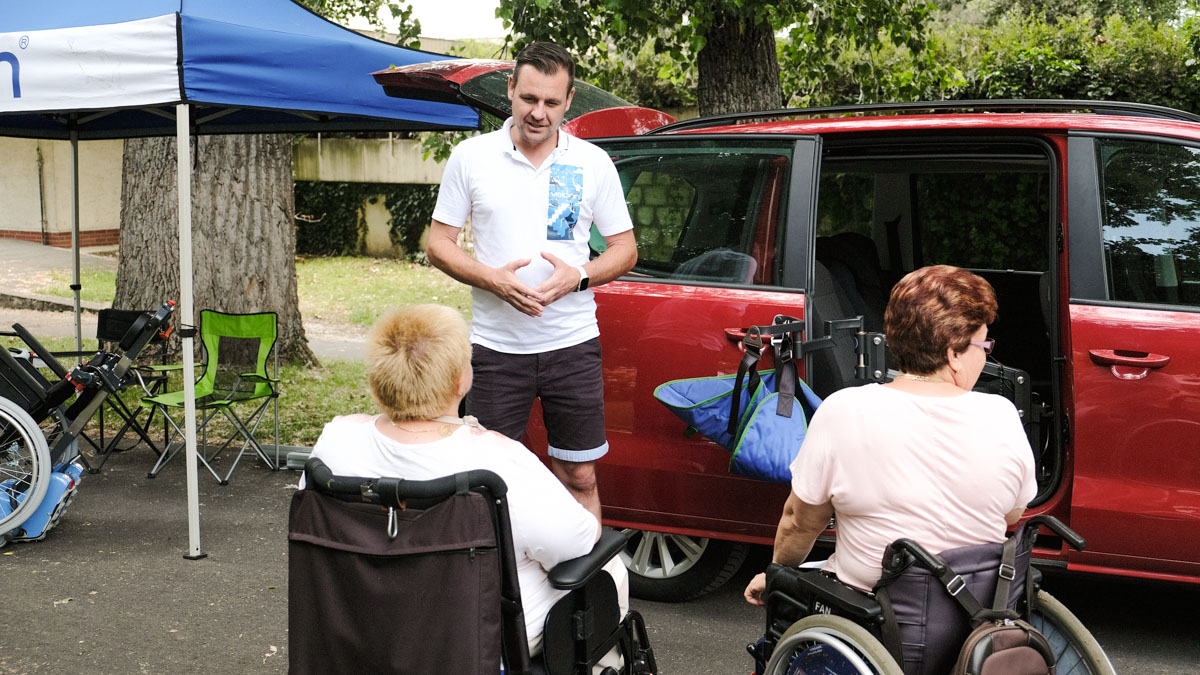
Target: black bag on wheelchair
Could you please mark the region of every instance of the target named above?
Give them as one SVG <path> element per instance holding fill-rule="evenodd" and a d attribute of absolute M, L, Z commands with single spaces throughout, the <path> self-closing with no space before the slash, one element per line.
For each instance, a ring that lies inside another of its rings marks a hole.
<path fill-rule="evenodd" d="M 940 573 L 916 566 L 910 552 L 889 546 L 884 555 L 884 573 L 874 590 L 883 611 L 881 630 L 884 644 L 900 661 L 906 675 L 930 675 L 950 672 L 956 675 L 1054 675 L 1055 656 L 1045 636 L 1019 617 L 1027 614 L 1032 602 L 1033 585 L 1028 578 L 1031 543 L 1023 546 L 1019 532 L 1005 542 L 957 548 L 930 557 L 942 566 Z M 993 598 L 989 607 L 979 602 L 978 597 Z M 963 621 L 964 611 L 970 622 Z"/>

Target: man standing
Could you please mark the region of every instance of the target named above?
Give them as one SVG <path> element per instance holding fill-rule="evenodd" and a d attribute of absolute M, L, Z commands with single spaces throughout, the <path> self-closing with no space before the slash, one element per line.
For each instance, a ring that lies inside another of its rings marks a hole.
<path fill-rule="evenodd" d="M 535 397 L 541 399 L 553 472 L 586 508 L 601 517 L 594 462 L 608 451 L 604 423 L 601 358 L 592 287 L 611 281 L 630 270 L 637 261 L 636 244 L 617 171 L 604 150 L 559 130 L 574 95 L 574 63 L 567 51 L 551 43 L 533 43 L 520 52 L 507 88 L 513 114 L 500 130 L 460 142 L 447 164 L 428 238 L 427 253 L 432 264 L 473 289 L 472 358 L 475 380 L 466 402 L 467 412 L 477 417 L 484 426 L 517 440 L 522 438 Z M 472 258 L 459 247 L 456 238 L 467 219 L 472 223 L 476 258 Z M 606 241 L 606 251 L 589 261 L 589 236 L 593 222 Z"/>

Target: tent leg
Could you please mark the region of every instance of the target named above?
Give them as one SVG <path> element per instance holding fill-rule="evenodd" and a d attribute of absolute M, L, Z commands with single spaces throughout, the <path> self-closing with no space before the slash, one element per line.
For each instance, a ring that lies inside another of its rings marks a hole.
<path fill-rule="evenodd" d="M 72 241 L 73 263 L 73 281 L 71 287 L 73 294 L 73 299 L 75 347 L 75 352 L 82 352 L 81 292 L 80 251 L 79 194 L 79 168 L 78 131 L 73 128 L 70 132 L 70 141 L 72 153 Z M 81 357 L 76 357 L 76 363 L 81 362 Z"/>
<path fill-rule="evenodd" d="M 176 107 L 177 171 L 179 232 L 180 305 L 177 325 L 189 327 L 194 325 L 192 261 L 190 123 L 190 106 L 183 102 Z M 193 337 L 190 332 L 182 331 L 183 380 L 185 411 L 185 444 L 188 528 L 189 532 L 189 549 L 183 558 L 197 560 L 206 557 L 200 548 L 195 392 L 195 371 Z"/>

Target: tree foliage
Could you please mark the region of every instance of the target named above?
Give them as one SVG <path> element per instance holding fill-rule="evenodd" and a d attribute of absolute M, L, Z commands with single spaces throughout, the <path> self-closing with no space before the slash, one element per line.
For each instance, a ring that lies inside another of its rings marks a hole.
<path fill-rule="evenodd" d="M 1009 15 L 992 26 L 970 28 L 947 39 L 946 61 L 954 63 L 963 72 L 966 84 L 946 91 L 949 98 L 1069 98 L 1134 101 L 1200 111 L 1200 23 L 1191 18 L 1179 25 L 1112 15 L 1100 23 L 1087 16 L 1050 20 L 1034 15 Z"/>
<path fill-rule="evenodd" d="M 1081 17 L 1091 17 L 1099 21 L 1118 15 L 1127 20 L 1145 20 L 1155 23 L 1167 22 L 1178 18 L 1186 2 L 1182 0 L 952 0 L 944 4 L 949 6 L 976 5 L 987 19 L 993 22 L 1003 17 L 1016 14 L 1040 17 L 1050 21 Z"/>
<path fill-rule="evenodd" d="M 820 2 L 805 0 L 704 0 L 696 3 L 677 0 L 500 0 L 499 16 L 514 30 L 516 49 L 533 40 L 553 40 L 577 55 L 582 78 L 602 70 L 612 54 L 637 54 L 648 41 L 656 54 L 667 55 L 681 72 L 696 68 L 699 107 L 702 114 L 779 107 L 784 101 L 780 80 L 781 65 L 775 53 L 764 54 L 756 45 L 775 43 L 775 34 L 785 31 L 789 38 L 778 56 L 785 72 L 797 82 L 819 81 L 842 51 L 882 41 L 905 46 L 917 54 L 923 50 L 923 23 L 932 6 L 927 0 L 831 0 Z"/>
<path fill-rule="evenodd" d="M 369 22 L 371 27 L 380 30 L 387 28 L 396 30 L 398 34 L 396 44 L 419 49 L 420 45 L 419 38 L 421 27 L 419 20 L 414 17 L 411 5 L 406 2 L 396 2 L 389 0 L 294 0 L 312 11 L 330 20 L 343 25 L 348 25 L 353 19 L 362 18 Z M 386 26 L 383 16 L 386 12 L 393 21 L 394 26 Z"/>

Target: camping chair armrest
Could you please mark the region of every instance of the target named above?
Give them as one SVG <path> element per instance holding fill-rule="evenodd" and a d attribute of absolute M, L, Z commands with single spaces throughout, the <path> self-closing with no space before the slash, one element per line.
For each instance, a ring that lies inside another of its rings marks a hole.
<path fill-rule="evenodd" d="M 591 552 L 580 557 L 562 562 L 555 566 L 549 571 L 548 578 L 554 588 L 564 590 L 573 590 L 584 586 L 613 558 L 626 546 L 627 540 L 624 535 L 614 530 L 604 530 Z"/>
<path fill-rule="evenodd" d="M 238 376 L 240 380 L 258 383 L 265 383 L 278 384 L 280 380 L 276 378 L 267 377 L 261 376 L 256 373 L 243 373 Z"/>
<path fill-rule="evenodd" d="M 156 392 L 152 390 L 151 384 L 164 383 L 168 378 L 168 373 L 164 370 L 158 370 L 142 367 L 144 366 L 135 366 L 128 371 L 127 378 L 131 375 L 136 379 L 138 384 L 147 397 L 155 396 Z M 123 384 L 122 389 L 127 385 Z"/>

